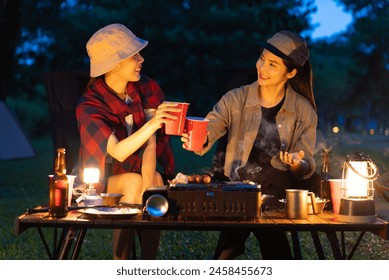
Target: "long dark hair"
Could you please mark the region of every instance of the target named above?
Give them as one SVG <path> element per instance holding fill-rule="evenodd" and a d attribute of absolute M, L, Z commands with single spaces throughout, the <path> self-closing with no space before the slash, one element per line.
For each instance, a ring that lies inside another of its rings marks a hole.
<path fill-rule="evenodd" d="M 297 74 L 292 78 L 288 82 L 295 91 L 309 100 L 316 112 L 317 109 L 314 97 L 313 88 L 313 77 L 311 65 L 308 59 L 302 67 L 296 64 L 293 60 L 282 59 L 289 72 L 296 68 Z"/>

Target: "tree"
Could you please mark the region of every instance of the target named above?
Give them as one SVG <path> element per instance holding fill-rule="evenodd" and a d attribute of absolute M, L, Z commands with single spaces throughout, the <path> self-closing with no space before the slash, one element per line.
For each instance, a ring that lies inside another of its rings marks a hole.
<path fill-rule="evenodd" d="M 16 77 L 18 87 L 13 91 L 14 96 L 26 98 L 37 97 L 44 102 L 44 90 L 37 85 L 42 84 L 42 73 L 49 71 L 88 70 L 88 59 L 85 48 L 85 44 L 91 35 L 100 28 L 110 23 L 120 22 L 126 25 L 138 36 L 149 40 L 149 46 L 142 51 L 145 58 L 143 72 L 159 81 L 168 98 L 190 101 L 190 114 L 202 115 L 209 111 L 223 92 L 217 92 L 215 81 L 215 72 L 233 67 L 254 67 L 259 55 L 258 42 L 266 39 L 280 30 L 289 29 L 299 33 L 310 30 L 309 15 L 314 11 L 313 0 L 283 0 L 273 1 L 257 0 L 247 1 L 229 0 L 207 1 L 174 0 L 170 1 L 159 0 L 149 1 L 134 0 L 130 1 L 116 0 L 61 0 L 39 0 L 35 1 L 23 1 L 22 11 L 24 15 L 21 36 L 17 58 L 19 62 Z"/>
<path fill-rule="evenodd" d="M 12 76 L 14 65 L 14 54 L 17 43 L 18 42 L 20 25 L 21 21 L 20 10 L 20 0 L 1 0 L 0 5 L 0 35 L 2 39 L 2 44 L 0 44 L 0 100 L 5 100 L 8 92 L 9 86 L 9 82 Z"/>
<path fill-rule="evenodd" d="M 387 0 L 360 0 L 356 1 L 346 0 L 338 0 L 337 2 L 344 3 L 346 10 L 351 12 L 354 18 L 354 23 L 347 34 L 349 42 L 349 50 L 346 54 L 355 61 L 355 67 L 350 69 L 348 82 L 352 85 L 348 98 L 353 101 L 354 108 L 358 108 L 358 110 L 354 110 L 354 115 L 358 116 L 364 119 L 366 128 L 369 120 L 375 119 L 380 122 L 380 127 L 384 128 L 388 127 L 389 113 L 387 109 L 389 102 L 388 92 L 389 88 L 389 5 Z"/>
<path fill-rule="evenodd" d="M 351 115 L 351 110 L 353 107 L 353 102 L 347 102 L 354 87 L 354 80 L 350 84 L 349 72 L 356 67 L 354 58 L 345 54 L 349 53 L 349 44 L 345 35 L 340 35 L 332 40 L 322 40 L 316 41 L 314 45 L 310 48 L 311 52 L 311 59 L 314 76 L 314 88 L 315 98 L 317 102 L 319 122 L 317 127 L 324 133 L 330 131 L 334 125 L 339 125 L 338 118 L 340 114 Z"/>

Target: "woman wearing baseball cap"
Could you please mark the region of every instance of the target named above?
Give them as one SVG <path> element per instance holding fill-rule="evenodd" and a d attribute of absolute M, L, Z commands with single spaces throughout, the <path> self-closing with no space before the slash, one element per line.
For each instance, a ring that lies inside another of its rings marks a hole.
<path fill-rule="evenodd" d="M 204 140 L 204 149 L 196 153 L 202 155 L 209 151 L 214 143 L 224 135 L 228 135 L 224 166 L 224 175 L 234 181 L 240 181 L 249 180 L 261 185 L 262 193 L 273 195 L 276 199 L 285 198 L 285 188 L 304 188 L 315 192 L 320 183 L 313 157 L 316 143 L 316 135 L 317 117 L 312 85 L 312 75 L 308 48 L 304 39 L 291 31 L 280 31 L 261 45 L 263 49 L 256 63 L 257 73 L 257 81 L 239 88 L 233 89 L 225 94 L 205 118 L 209 118 L 207 139 Z M 292 257 L 287 237 L 284 232 L 276 232 L 269 230 L 259 230 L 253 232 L 260 244 L 262 259 L 291 259 Z M 245 242 L 251 231 L 240 229 L 222 232 L 215 258 L 224 259 L 232 259 L 244 252 Z M 186 148 L 187 133 L 182 136 L 183 148 Z"/>
<path fill-rule="evenodd" d="M 120 203 L 141 204 L 143 192 L 151 186 L 164 186 L 161 175 L 156 170 L 157 159 L 165 169 L 165 174 L 174 175 L 174 160 L 168 137 L 164 133 L 163 124 L 171 122 L 176 118 L 168 112 L 178 112 L 182 109 L 175 108 L 173 104 L 163 103 L 164 94 L 156 81 L 141 74 L 142 64 L 145 60 L 139 52 L 149 43 L 134 35 L 128 28 L 121 24 L 111 24 L 99 30 L 90 38 L 86 45 L 88 55 L 90 59 L 90 73 L 91 79 L 84 95 L 80 98 L 76 111 L 81 140 L 80 153 L 80 172 L 86 167 L 99 167 L 101 176 L 99 192 L 106 189 L 110 193 L 120 193 L 124 195 Z M 114 259 L 129 259 L 134 240 L 135 230 L 114 230 Z M 159 242 L 160 231 L 149 231 L 138 231 L 141 248 L 141 259 L 155 259 Z"/>

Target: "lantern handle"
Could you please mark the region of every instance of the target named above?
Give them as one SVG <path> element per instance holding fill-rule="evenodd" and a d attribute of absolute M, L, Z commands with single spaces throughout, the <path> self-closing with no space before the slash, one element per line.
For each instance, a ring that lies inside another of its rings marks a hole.
<path fill-rule="evenodd" d="M 378 174 L 378 169 L 376 165 L 370 159 L 366 161 L 368 161 L 373 170 L 373 174 L 369 175 L 370 176 L 366 176 L 362 174 L 361 174 L 349 163 L 350 159 L 348 158 L 346 161 L 346 163 L 347 167 L 351 168 L 352 171 L 359 176 L 363 178 L 368 180 L 372 180 L 376 179 L 376 178 Z"/>

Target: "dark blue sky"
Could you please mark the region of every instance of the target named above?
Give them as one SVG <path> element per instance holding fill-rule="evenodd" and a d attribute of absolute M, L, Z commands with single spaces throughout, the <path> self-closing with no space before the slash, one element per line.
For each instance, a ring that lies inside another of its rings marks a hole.
<path fill-rule="evenodd" d="M 343 6 L 338 6 L 334 0 L 315 0 L 315 3 L 318 8 L 317 13 L 312 15 L 312 24 L 321 24 L 315 30 L 311 37 L 315 39 L 320 37 L 329 36 L 335 33 L 345 30 L 347 26 L 351 21 L 352 18 L 350 14 L 344 12 Z"/>

